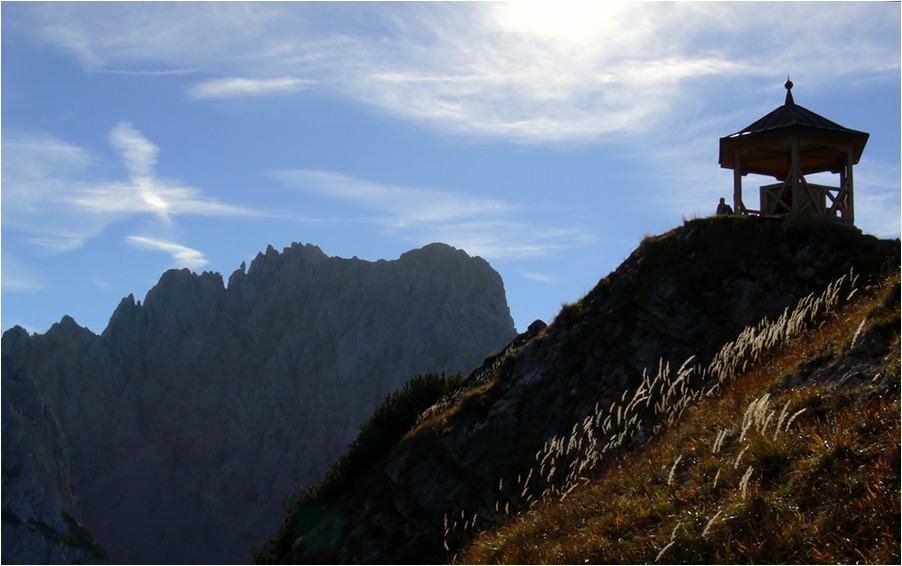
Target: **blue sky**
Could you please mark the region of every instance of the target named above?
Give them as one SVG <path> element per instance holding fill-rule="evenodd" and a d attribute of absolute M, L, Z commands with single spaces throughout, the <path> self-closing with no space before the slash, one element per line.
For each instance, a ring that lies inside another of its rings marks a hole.
<path fill-rule="evenodd" d="M 487 259 L 504 279 L 512 316 L 521 332 L 537 317 L 550 322 L 564 303 L 576 301 L 627 257 L 645 235 L 663 233 L 690 218 L 711 215 L 719 197 L 732 195 L 732 172 L 718 166 L 718 139 L 743 128 L 783 103 L 786 75 L 792 76 L 794 102 L 849 128 L 871 133 L 856 173 L 856 225 L 881 238 L 900 234 L 900 3 L 553 3 L 129 3 L 6 3 L 2 5 L 2 324 L 43 332 L 66 313 L 99 334 L 123 296 L 143 297 L 169 267 L 229 274 L 271 244 L 279 250 L 296 241 L 317 244 L 328 256 L 394 259 L 407 250 L 440 241 Z M 748 177 L 743 181 L 747 194 L 773 179 Z"/>

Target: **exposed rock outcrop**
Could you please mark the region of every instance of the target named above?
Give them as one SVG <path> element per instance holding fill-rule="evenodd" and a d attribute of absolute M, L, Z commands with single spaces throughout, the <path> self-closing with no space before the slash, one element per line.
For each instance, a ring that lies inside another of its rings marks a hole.
<path fill-rule="evenodd" d="M 110 562 L 105 552 L 79 521 L 79 508 L 70 484 L 70 474 L 63 433 L 54 415 L 43 401 L 30 376 L 20 367 L 4 356 L 2 366 L 2 563 L 7 564 L 30 563 L 56 564 L 65 563 L 101 564 Z"/>
<path fill-rule="evenodd" d="M 661 363 L 678 367 L 691 356 L 706 364 L 723 345 L 764 317 L 776 314 L 852 270 L 868 278 L 887 266 L 899 266 L 899 242 L 866 237 L 853 227 L 808 218 L 756 218 L 724 217 L 691 221 L 663 235 L 647 238 L 627 260 L 577 303 L 565 306 L 552 324 L 518 340 L 468 376 L 457 398 L 422 415 L 420 426 L 401 441 L 386 461 L 377 463 L 366 475 L 367 488 L 321 506 L 322 513 L 314 506 L 304 512 L 305 525 L 298 525 L 299 538 L 275 548 L 276 557 L 292 563 L 328 562 L 351 563 L 439 562 L 448 560 L 446 526 L 484 524 L 503 511 L 503 501 L 517 502 L 537 455 L 553 437 L 564 438 L 600 407 L 612 407 L 630 390 L 636 390 L 645 373 L 655 375 Z M 640 442 L 644 431 L 637 431 L 635 439 Z"/>
<path fill-rule="evenodd" d="M 282 509 L 280 501 L 321 476 L 384 397 L 417 373 L 469 371 L 515 335 L 500 276 L 485 261 L 440 243 L 406 253 L 397 260 L 372 262 L 328 257 L 317 246 L 295 244 L 279 253 L 272 247 L 232 274 L 225 288 L 221 274 L 168 270 L 141 304 L 130 295 L 121 302 L 100 337 L 66 317 L 43 335 L 12 329 L 3 335 L 3 353 L 30 373 L 67 437 L 73 487 L 81 500 L 83 521 L 117 561 L 143 563 L 230 563 L 250 561 L 250 549 L 276 528 Z"/>

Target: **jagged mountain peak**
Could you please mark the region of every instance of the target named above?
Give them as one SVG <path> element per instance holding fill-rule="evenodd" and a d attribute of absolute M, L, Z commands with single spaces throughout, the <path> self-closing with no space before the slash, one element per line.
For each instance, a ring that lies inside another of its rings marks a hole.
<path fill-rule="evenodd" d="M 399 259 L 410 259 L 418 257 L 439 258 L 459 257 L 466 258 L 470 257 L 466 252 L 444 243 L 435 242 L 417 249 L 410 250 L 401 255 Z"/>
<path fill-rule="evenodd" d="M 265 252 L 258 253 L 248 268 L 248 274 L 253 274 L 259 271 L 264 271 L 276 268 L 282 262 L 312 262 L 330 259 L 318 246 L 309 243 L 305 245 L 294 241 L 290 246 L 284 248 L 280 254 L 272 245 L 268 246 Z"/>
<path fill-rule="evenodd" d="M 271 246 L 224 286 L 221 273 L 167 270 L 141 303 L 129 295 L 119 303 L 101 337 L 65 318 L 44 336 L 6 332 L 2 349 L 29 371 L 49 408 L 56 414 L 69 443 L 73 486 L 81 500 L 84 523 L 118 561 L 146 563 L 234 563 L 249 560 L 251 545 L 278 522 L 282 499 L 292 493 L 296 482 L 313 483 L 338 455 L 379 402 L 417 374 L 467 371 L 516 335 L 500 278 L 483 260 L 456 253 L 457 261 L 432 261 L 435 248 L 397 260 L 376 262 L 328 257 L 317 246 L 296 243 L 279 253 Z"/>

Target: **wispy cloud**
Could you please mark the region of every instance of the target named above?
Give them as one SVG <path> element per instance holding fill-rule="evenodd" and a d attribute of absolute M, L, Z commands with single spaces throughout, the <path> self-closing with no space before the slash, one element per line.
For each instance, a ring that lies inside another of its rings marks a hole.
<path fill-rule="evenodd" d="M 274 171 L 272 176 L 291 186 L 322 196 L 341 200 L 349 204 L 361 206 L 381 212 L 380 221 L 391 226 L 402 227 L 498 215 L 512 211 L 518 207 L 500 200 L 466 195 L 426 188 L 413 188 L 362 180 L 333 172 L 295 169 Z"/>
<path fill-rule="evenodd" d="M 870 81 L 899 81 L 898 5 L 878 3 L 775 3 L 764 9 L 757 3 L 673 3 L 495 2 L 491 3 L 357 3 L 326 9 L 318 3 L 112 3 L 18 6 L 12 11 L 40 36 L 77 57 L 87 71 L 171 73 L 191 69 L 205 79 L 185 84 L 186 95 L 199 101 L 267 96 L 303 96 L 309 92 L 351 101 L 423 127 L 472 139 L 548 145 L 602 141 L 614 146 L 626 137 L 646 150 L 642 173 L 668 179 L 673 184 L 649 198 L 677 211 L 708 210 L 718 196 L 721 176 L 708 149 L 716 139 L 775 107 L 760 96 L 765 83 L 772 90 L 775 76 L 791 71 L 798 84 L 814 91 L 827 84 L 833 89 Z M 122 183 L 87 187 L 78 201 L 87 211 L 120 213 L 131 208 L 155 215 L 162 222 L 180 213 L 231 214 L 230 207 L 204 202 L 197 190 L 154 179 L 148 188 L 140 175 L 123 190 Z M 471 203 L 453 202 L 425 209 L 396 188 L 378 198 L 362 189 L 353 198 L 401 228 L 436 214 L 435 222 Z M 333 177 L 306 183 L 337 195 L 366 185 Z M 136 145 L 122 151 L 138 151 L 136 158 L 153 159 L 152 151 Z M 122 127 L 122 141 L 139 142 Z M 698 116 L 720 116 L 719 123 Z"/>
<path fill-rule="evenodd" d="M 197 269 L 203 267 L 209 263 L 202 252 L 174 242 L 141 236 L 133 235 L 125 238 L 125 241 L 132 246 L 142 249 L 165 252 L 171 255 L 173 261 L 172 267 L 186 267 L 190 269 Z"/>
<path fill-rule="evenodd" d="M 74 27 L 61 24 L 50 23 L 40 28 L 40 33 L 52 43 L 73 54 L 79 61 L 83 67 L 89 70 L 98 70 L 103 67 L 104 61 L 92 48 L 92 40 L 86 33 Z"/>
<path fill-rule="evenodd" d="M 316 3 L 165 3 L 150 5 L 57 6 L 35 10 L 30 21 L 42 36 L 74 54 L 88 70 L 147 67 L 200 69 L 209 79 L 187 86 L 188 95 L 199 99 L 298 93 L 309 88 L 367 105 L 422 126 L 479 138 L 541 144 L 604 139 L 611 136 L 651 132 L 670 123 L 676 109 L 684 114 L 711 96 L 704 91 L 714 78 L 719 84 L 740 83 L 753 90 L 785 70 L 804 69 L 806 83 L 813 88 L 842 79 L 847 83 L 878 76 L 898 80 L 898 9 L 870 3 L 777 3 L 763 9 L 755 3 L 525 2 L 494 3 L 354 4 L 326 10 Z"/>
<path fill-rule="evenodd" d="M 108 139 L 128 173 L 128 179 L 118 180 L 102 176 L 93 168 L 101 160 L 84 149 L 45 132 L 3 131 L 3 227 L 28 234 L 32 243 L 59 251 L 70 251 L 83 246 L 85 242 L 100 235 L 108 226 L 122 222 L 153 222 L 161 226 L 164 234 L 171 230 L 174 217 L 186 215 L 223 217 L 232 216 L 257 217 L 275 214 L 231 205 L 203 196 L 201 189 L 183 185 L 177 181 L 158 178 L 155 171 L 159 149 L 131 124 L 123 122 L 113 126 Z"/>
<path fill-rule="evenodd" d="M 898 163 L 891 165 L 863 158 L 854 173 L 856 223 L 864 232 L 883 238 L 899 238 L 902 231 L 902 210 L 900 210 L 900 179 L 902 175 Z"/>
<path fill-rule="evenodd" d="M 402 241 L 420 245 L 435 241 L 442 241 L 465 249 L 470 253 L 491 259 L 507 259 L 546 256 L 556 251 L 588 243 L 592 237 L 578 227 L 556 228 L 533 225 L 522 219 L 529 212 L 523 206 L 500 200 L 429 188 L 407 187 L 358 179 L 333 172 L 313 170 L 278 170 L 270 174 L 287 186 L 318 197 L 341 201 L 344 205 L 359 209 L 359 220 L 378 224 Z"/>
<path fill-rule="evenodd" d="M 14 15 L 20 25 L 33 29 L 38 36 L 75 56 L 86 70 L 93 72 L 110 72 L 183 71 L 187 69 L 210 69 L 211 63 L 234 64 L 234 58 L 248 57 L 252 53 L 272 50 L 265 31 L 268 26 L 282 25 L 293 19 L 276 3 L 184 3 L 180 5 L 160 3 L 117 2 L 55 5 L 39 3 L 4 13 Z M 271 38 L 276 45 L 282 38 Z"/>
<path fill-rule="evenodd" d="M 210 80 L 194 84 L 186 91 L 189 97 L 201 99 L 212 99 L 235 98 L 247 96 L 260 96 L 291 93 L 308 87 L 314 81 L 305 81 L 293 78 L 252 79 L 245 78 L 227 78 Z"/>
<path fill-rule="evenodd" d="M 340 88 L 391 113 L 447 131 L 526 143 L 555 143 L 578 140 L 592 140 L 610 134 L 648 130 L 667 117 L 687 80 L 718 74 L 728 76 L 747 69 L 747 65 L 712 51 L 693 54 L 672 38 L 671 28 L 683 24 L 681 15 L 665 7 L 660 14 L 638 4 L 613 3 L 615 7 L 585 8 L 592 5 L 519 3 L 493 4 L 413 14 L 429 37 L 400 35 L 385 44 L 368 46 L 378 61 L 342 78 Z"/>
<path fill-rule="evenodd" d="M 265 216 L 271 213 L 230 205 L 202 196 L 200 189 L 184 185 L 175 180 L 160 179 L 156 174 L 155 168 L 160 150 L 130 123 L 121 121 L 111 131 L 109 137 L 110 144 L 120 155 L 123 164 L 129 172 L 129 182 L 98 183 L 83 187 L 79 192 L 70 197 L 70 203 L 79 209 L 99 213 L 110 213 L 126 215 L 150 213 L 165 225 L 172 225 L 172 216 L 185 215 L 222 217 L 227 216 Z"/>
<path fill-rule="evenodd" d="M 85 179 L 95 160 L 88 151 L 48 133 L 16 130 L 4 130 L 2 143 L 3 151 L 2 183 L 3 191 L 2 221 L 4 230 L 16 230 L 30 235 L 30 241 L 41 246 L 62 251 L 79 248 L 89 239 L 96 236 L 116 218 L 108 214 L 73 210 L 71 199 L 85 189 Z"/>
<path fill-rule="evenodd" d="M 540 283 L 560 283 L 561 278 L 556 275 L 551 275 L 547 273 L 543 273 L 536 271 L 521 271 L 520 274 L 524 277 L 533 281 L 537 281 Z"/>
<path fill-rule="evenodd" d="M 522 276 L 528 279 L 542 283 L 557 283 L 561 281 L 560 277 L 540 272 L 519 272 Z"/>
<path fill-rule="evenodd" d="M 2 276 L 0 276 L 3 291 L 24 292 L 30 292 L 39 291 L 46 288 L 48 285 L 45 279 L 35 270 L 18 259 L 7 247 L 3 247 L 2 252 Z"/>
<path fill-rule="evenodd" d="M 145 178 L 151 176 L 157 161 L 157 157 L 160 150 L 139 132 L 129 122 L 120 122 L 112 130 L 109 135 L 110 144 L 120 153 L 124 164 L 129 171 L 133 180 L 137 178 Z"/>

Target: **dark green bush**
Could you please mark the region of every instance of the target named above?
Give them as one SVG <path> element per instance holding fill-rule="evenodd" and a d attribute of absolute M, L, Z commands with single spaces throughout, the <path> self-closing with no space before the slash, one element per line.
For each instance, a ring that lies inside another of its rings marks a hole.
<path fill-rule="evenodd" d="M 374 463 L 388 456 L 391 450 L 416 423 L 418 415 L 455 389 L 463 379 L 460 373 L 449 377 L 431 373 L 414 377 L 399 390 L 390 394 L 361 427 L 356 438 L 330 468 L 322 481 L 304 489 L 293 505 L 287 505 L 288 516 L 278 534 L 270 539 L 268 548 L 253 547 L 253 563 L 276 563 L 289 552 L 295 539 L 313 529 L 339 496 L 352 487 L 355 482 L 365 475 Z"/>
<path fill-rule="evenodd" d="M 416 422 L 419 414 L 427 409 L 461 383 L 462 377 L 458 374 L 448 378 L 431 373 L 414 377 L 399 390 L 389 395 L 362 426 L 358 435 L 345 452 L 328 471 L 322 483 L 320 497 L 330 499 L 342 493 L 352 481 L 369 468 L 373 462 L 388 455 L 389 451 L 411 428 Z"/>

